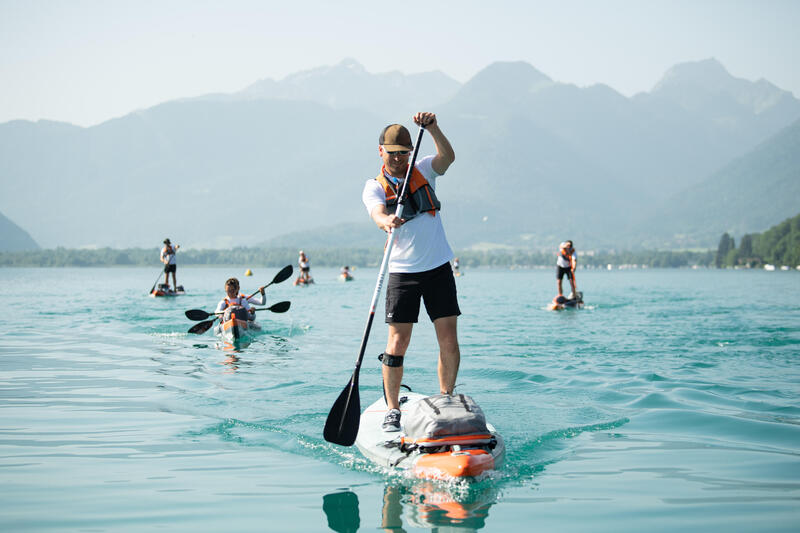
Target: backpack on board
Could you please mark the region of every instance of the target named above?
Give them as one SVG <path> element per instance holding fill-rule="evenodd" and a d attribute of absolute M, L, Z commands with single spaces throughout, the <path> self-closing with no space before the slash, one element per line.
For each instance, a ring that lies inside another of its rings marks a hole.
<path fill-rule="evenodd" d="M 441 394 L 427 397 L 417 402 L 404 414 L 403 433 L 401 440 L 401 446 L 406 449 L 414 449 L 424 452 L 438 451 L 439 448 L 455 445 L 474 447 L 491 446 L 495 440 L 488 430 L 485 417 L 481 409 L 471 397 L 463 394 L 449 395 Z"/>

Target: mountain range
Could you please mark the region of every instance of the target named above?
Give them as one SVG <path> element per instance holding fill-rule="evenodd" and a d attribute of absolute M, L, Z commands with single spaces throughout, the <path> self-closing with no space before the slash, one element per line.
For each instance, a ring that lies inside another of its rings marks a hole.
<path fill-rule="evenodd" d="M 11 251 L 34 250 L 39 249 L 38 244 L 32 239 L 28 233 L 0 212 L 0 251 Z"/>
<path fill-rule="evenodd" d="M 185 246 L 206 247 L 285 243 L 307 246 L 312 239 L 330 246 L 381 246 L 383 235 L 371 222 L 359 198 L 364 181 L 378 173 L 377 136 L 383 125 L 396 121 L 409 126 L 414 110 L 433 110 L 456 151 L 456 162 L 436 186 L 448 235 L 455 248 L 517 247 L 545 248 L 570 237 L 584 249 L 607 247 L 714 247 L 722 232 L 757 232 L 796 214 L 797 162 L 800 100 L 765 80 L 749 81 L 733 77 L 714 59 L 675 65 L 649 92 L 627 97 L 604 85 L 583 87 L 557 82 L 525 62 L 494 62 L 463 84 L 439 72 L 405 75 L 398 72 L 371 74 L 350 58 L 337 65 L 294 74 L 282 80 L 263 79 L 238 92 L 171 101 L 87 128 L 47 121 L 12 121 L 0 125 L 0 210 L 19 223 L 43 246 L 156 246 L 165 236 Z M 420 153 L 433 153 L 433 145 L 426 135 Z"/>

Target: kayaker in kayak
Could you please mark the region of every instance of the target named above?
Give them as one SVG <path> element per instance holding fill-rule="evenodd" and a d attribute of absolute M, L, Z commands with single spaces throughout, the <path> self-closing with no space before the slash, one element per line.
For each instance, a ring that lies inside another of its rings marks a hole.
<path fill-rule="evenodd" d="M 171 245 L 170 239 L 166 238 L 163 242 L 164 245 L 160 253 L 160 260 L 165 265 L 164 269 L 165 277 L 164 285 L 169 286 L 169 274 L 172 273 L 173 285 L 173 290 L 177 290 L 176 273 L 176 253 L 180 245 Z"/>
<path fill-rule="evenodd" d="M 261 306 L 265 305 L 266 301 L 265 290 L 266 286 L 259 287 L 259 295 L 248 298 L 243 294 L 239 294 L 240 285 L 237 278 L 231 278 L 226 281 L 225 286 L 226 297 L 219 302 L 215 312 L 218 313 L 223 313 L 222 322 L 226 321 L 230 319 L 231 310 L 238 307 L 245 309 L 248 313 L 248 319 L 252 321 L 255 317 L 255 312 L 250 310 L 250 304 Z"/>
<path fill-rule="evenodd" d="M 577 255 L 571 240 L 567 240 L 560 245 L 557 257 L 557 266 L 556 273 L 558 296 L 563 296 L 562 281 L 565 274 L 568 278 L 572 289 L 571 293 L 567 299 L 572 299 L 578 294 L 575 279 L 575 272 L 577 265 Z"/>
<path fill-rule="evenodd" d="M 417 322 L 421 297 L 434 326 L 440 350 L 438 368 L 440 393 L 452 394 L 461 360 L 457 334 L 457 318 L 460 314 L 453 271 L 450 265 L 453 255 L 442 225 L 439 202 L 434 191 L 437 177 L 443 175 L 455 159 L 453 148 L 439 127 L 435 114 L 421 111 L 413 117 L 415 123 L 426 128 L 435 142 L 436 154 L 417 161 L 411 175 L 402 219 L 395 216 L 398 195 L 406 175 L 413 146 L 409 131 L 403 125 L 393 124 L 385 127 L 379 137 L 379 154 L 383 164 L 377 177 L 366 181 L 361 198 L 374 223 L 386 232 L 397 231 L 389 262 L 389 279 L 386 296 L 386 321 L 389 330 L 386 351 L 381 355 L 384 388 L 388 410 L 382 425 L 383 431 L 400 431 L 399 391 L 403 375 L 403 360 L 410 341 L 413 325 Z"/>

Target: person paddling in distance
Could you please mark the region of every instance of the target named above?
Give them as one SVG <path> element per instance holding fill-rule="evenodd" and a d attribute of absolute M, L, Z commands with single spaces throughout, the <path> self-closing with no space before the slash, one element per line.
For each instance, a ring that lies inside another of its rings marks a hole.
<path fill-rule="evenodd" d="M 299 250 L 298 265 L 300 269 L 300 279 L 306 281 L 310 281 L 310 262 L 303 250 Z"/>
<path fill-rule="evenodd" d="M 221 300 L 216 308 L 215 313 L 222 313 L 222 318 L 223 322 L 229 320 L 233 310 L 237 308 L 243 308 L 247 313 L 247 319 L 252 321 L 255 317 L 255 312 L 250 310 L 250 304 L 261 306 L 265 305 L 266 301 L 265 290 L 266 286 L 259 287 L 259 292 L 258 296 L 249 297 L 239 293 L 240 285 L 237 278 L 229 278 L 225 283 L 225 287 L 226 297 Z"/>
<path fill-rule="evenodd" d="M 558 296 L 563 296 L 562 281 L 564 274 L 568 276 L 572 291 L 568 299 L 576 298 L 578 294 L 575 279 L 575 272 L 577 265 L 577 255 L 571 239 L 561 243 L 559 249 L 557 257 L 557 263 L 556 276 L 557 280 Z"/>
<path fill-rule="evenodd" d="M 397 231 L 389 260 L 389 278 L 386 295 L 386 322 L 388 326 L 388 337 L 385 352 L 381 354 L 384 391 L 388 410 L 382 426 L 384 431 L 400 431 L 399 392 L 403 375 L 403 360 L 409 344 L 413 327 L 418 319 L 421 297 L 435 329 L 439 346 L 438 375 L 441 394 L 453 394 L 460 361 L 460 351 L 457 336 L 457 318 L 461 313 L 458 305 L 455 281 L 450 263 L 453 253 L 445 234 L 441 219 L 440 203 L 435 194 L 436 178 L 444 174 L 455 159 L 453 148 L 439 127 L 435 113 L 421 112 L 413 116 L 413 121 L 427 130 L 435 143 L 436 154 L 418 160 L 411 174 L 401 219 L 395 215 L 399 194 L 409 166 L 409 156 L 414 149 L 409 131 L 399 123 L 386 126 L 380 134 L 378 152 L 383 164 L 377 177 L 367 181 L 362 192 L 362 201 L 375 224 L 386 232 Z"/>
<path fill-rule="evenodd" d="M 176 273 L 176 253 L 180 245 L 172 245 L 169 238 L 166 238 L 163 242 L 164 245 L 160 253 L 160 259 L 164 266 L 165 280 L 164 285 L 169 286 L 169 274 L 172 273 L 173 285 L 173 290 L 177 290 Z"/>

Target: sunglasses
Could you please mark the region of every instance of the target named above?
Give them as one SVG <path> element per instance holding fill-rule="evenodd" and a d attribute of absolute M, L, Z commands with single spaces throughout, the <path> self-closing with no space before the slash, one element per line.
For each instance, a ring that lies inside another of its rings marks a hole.
<path fill-rule="evenodd" d="M 406 156 L 408 155 L 412 152 L 408 150 L 404 150 L 402 151 L 386 151 L 387 154 L 391 156 L 396 156 L 394 155 L 402 156 Z"/>

